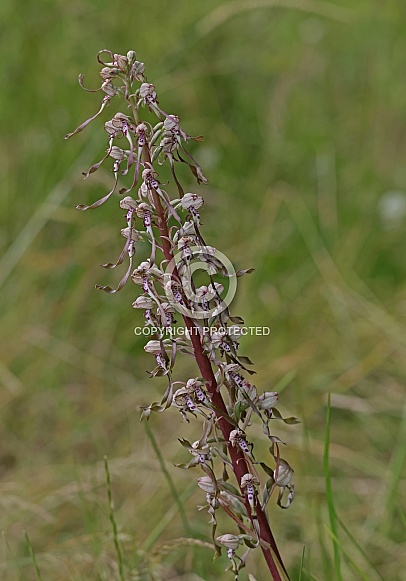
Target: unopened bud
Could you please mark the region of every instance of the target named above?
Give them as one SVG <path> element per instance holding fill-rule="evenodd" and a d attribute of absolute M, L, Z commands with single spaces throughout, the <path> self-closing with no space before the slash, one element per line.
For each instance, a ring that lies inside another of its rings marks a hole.
<path fill-rule="evenodd" d="M 124 72 L 127 70 L 128 65 L 128 61 L 127 57 L 118 54 L 114 54 L 114 60 L 120 70 Z"/>
<path fill-rule="evenodd" d="M 100 75 L 104 80 L 112 78 L 110 77 L 112 76 L 110 71 L 111 71 L 110 67 L 103 67 L 100 71 Z"/>
<path fill-rule="evenodd" d="M 259 409 L 264 410 L 269 410 L 273 408 L 276 404 L 278 400 L 278 393 L 276 392 L 264 392 L 258 399 L 257 404 L 256 404 Z"/>
<path fill-rule="evenodd" d="M 131 209 L 135 210 L 137 207 L 137 203 L 131 196 L 127 196 L 120 200 L 120 208 L 127 210 Z"/>
<path fill-rule="evenodd" d="M 119 68 L 113 67 L 103 67 L 100 72 L 100 76 L 105 80 L 108 80 L 117 76 L 120 72 Z"/>
<path fill-rule="evenodd" d="M 117 146 L 113 146 L 111 149 L 109 156 L 111 157 L 117 161 L 122 161 L 125 159 L 126 155 L 124 151 L 124 150 Z"/>
<path fill-rule="evenodd" d="M 145 309 L 150 309 L 154 308 L 155 304 L 155 302 L 149 297 L 143 296 L 139 296 L 132 304 L 133 309 L 134 308 Z"/>
<path fill-rule="evenodd" d="M 109 96 L 112 97 L 118 94 L 118 90 L 117 89 L 110 81 L 111 80 L 106 80 L 102 83 L 101 87 L 104 92 Z"/>
<path fill-rule="evenodd" d="M 127 238 L 131 237 L 131 240 L 137 242 L 141 239 L 141 235 L 139 233 L 135 228 L 131 228 L 131 233 L 129 227 L 126 228 L 120 230 L 121 234 L 121 235 L 126 238 Z"/>
<path fill-rule="evenodd" d="M 161 354 L 162 351 L 160 342 L 156 340 L 151 340 L 144 346 L 144 350 L 148 353 L 157 354 Z"/>
<path fill-rule="evenodd" d="M 217 490 L 217 488 L 213 482 L 212 478 L 208 476 L 205 476 L 198 478 L 197 482 L 199 487 L 205 492 L 212 495 L 216 494 Z"/>
<path fill-rule="evenodd" d="M 288 463 L 284 460 L 280 458 L 277 471 L 274 472 L 274 478 L 277 473 L 275 480 L 276 485 L 281 487 L 288 486 L 292 480 L 293 470 Z"/>
<path fill-rule="evenodd" d="M 238 549 L 238 548 L 240 544 L 240 540 L 238 536 L 231 534 L 225 534 L 216 538 L 217 541 L 224 546 L 230 549 L 234 550 Z"/>
<path fill-rule="evenodd" d="M 191 207 L 198 208 L 202 206 L 204 202 L 203 198 L 202 197 L 192 193 L 186 193 L 182 198 L 180 202 L 181 205 L 183 209 L 188 209 Z"/>
<path fill-rule="evenodd" d="M 134 50 L 130 50 L 129 52 L 128 50 L 126 57 L 127 55 L 127 60 L 130 65 L 136 60 L 136 52 Z"/>

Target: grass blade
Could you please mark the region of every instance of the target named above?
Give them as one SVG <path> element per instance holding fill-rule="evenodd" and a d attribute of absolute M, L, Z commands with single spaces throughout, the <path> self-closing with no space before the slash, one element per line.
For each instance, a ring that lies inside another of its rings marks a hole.
<path fill-rule="evenodd" d="M 35 569 L 36 575 L 38 581 L 43 581 L 39 567 L 36 558 L 35 553 L 30 540 L 27 532 L 24 533 L 25 538 L 28 548 L 31 559 Z"/>
<path fill-rule="evenodd" d="M 328 395 L 325 440 L 323 466 L 325 479 L 326 495 L 333 544 L 334 556 L 334 565 L 337 581 L 342 581 L 340 555 L 340 546 L 338 540 L 338 531 L 337 520 L 334 502 L 334 497 L 332 488 L 329 461 L 330 432 L 331 416 L 330 393 Z"/>
<path fill-rule="evenodd" d="M 338 522 L 353 544 L 358 550 L 365 559 L 367 562 L 373 569 L 377 574 L 381 580 L 381 581 L 385 581 L 375 566 L 371 561 L 365 551 L 356 539 L 345 525 L 338 515 L 336 517 Z"/>
<path fill-rule="evenodd" d="M 173 481 L 166 467 L 165 462 L 155 438 L 149 426 L 149 422 L 143 422 L 146 432 L 148 438 L 151 444 L 156 455 L 162 471 L 175 502 L 178 508 L 180 517 L 182 521 L 185 532 L 188 536 L 190 533 L 190 526 L 188 522 L 186 514 L 184 509 L 183 504 L 177 491 Z"/>
<path fill-rule="evenodd" d="M 141 552 L 147 553 L 151 551 L 155 545 L 158 539 L 178 511 L 178 506 L 176 503 L 163 515 L 156 527 L 152 530 L 148 536 L 143 542 L 140 548 Z M 196 490 L 196 485 L 194 482 L 180 495 L 180 501 L 183 502 L 189 498 Z"/>
<path fill-rule="evenodd" d="M 328 532 L 332 537 L 334 544 L 335 542 L 340 549 L 346 558 L 348 562 L 352 567 L 364 581 L 371 581 L 369 576 L 361 570 L 361 568 L 355 563 L 354 559 L 350 556 L 349 552 L 345 549 L 336 535 L 327 527 L 326 528 Z"/>
<path fill-rule="evenodd" d="M 111 484 L 110 474 L 108 464 L 107 456 L 104 457 L 104 462 L 106 477 L 106 482 L 108 499 L 109 507 L 109 515 L 110 521 L 112 525 L 114 542 L 115 547 L 117 556 L 119 571 L 119 575 L 120 581 L 124 581 L 124 572 L 123 561 L 120 547 L 118 537 L 118 532 L 117 525 L 115 520 L 114 511 L 114 502 L 112 497 Z"/>
<path fill-rule="evenodd" d="M 303 547 L 301 560 L 299 573 L 299 577 L 298 581 L 302 581 L 302 575 L 304 564 L 305 551 L 306 547 L 304 545 Z"/>

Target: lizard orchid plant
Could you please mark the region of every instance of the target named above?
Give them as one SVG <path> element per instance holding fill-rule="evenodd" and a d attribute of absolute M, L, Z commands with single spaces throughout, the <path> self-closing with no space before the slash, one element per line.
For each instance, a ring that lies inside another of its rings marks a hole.
<path fill-rule="evenodd" d="M 191 137 L 184 130 L 177 115 L 167 113 L 160 106 L 155 87 L 146 79 L 144 63 L 138 61 L 133 50 L 122 56 L 103 49 L 96 57 L 100 65 L 101 86 L 89 92 L 100 92 L 103 96 L 98 112 L 78 126 L 66 139 L 80 132 L 115 100 L 120 101 L 123 112 L 118 112 L 104 124 L 107 140 L 106 155 L 83 174 L 86 179 L 105 162 L 112 164 L 113 186 L 107 194 L 89 205 L 81 204 L 76 207 L 81 211 L 94 209 L 106 202 L 117 192 L 120 206 L 126 213 L 121 234 L 125 240 L 122 251 L 116 262 L 101 265 L 107 269 L 115 269 L 127 260 L 127 269 L 116 288 L 97 285 L 98 289 L 111 294 L 119 292 L 129 280 L 141 288 L 133 307 L 144 312 L 145 327 L 155 336 L 143 348 L 156 359 L 151 375 L 166 377 L 167 385 L 162 399 L 142 408 L 142 418 L 148 419 L 151 413 L 177 408 L 184 420 L 197 419 L 201 430 L 199 439 L 192 443 L 184 439 L 179 440 L 190 459 L 181 468 L 198 468 L 203 474 L 196 483 L 204 493 L 212 527 L 212 537 L 216 555 L 225 547 L 236 580 L 250 552 L 258 547 L 263 552 L 272 580 L 285 581 L 289 578 L 272 533 L 266 506 L 275 492 L 280 508 L 288 508 L 294 496 L 293 470 L 280 454 L 281 441 L 272 430 L 275 421 L 296 422 L 296 418 L 283 418 L 277 409 L 278 393 L 271 391 L 259 392 L 249 379 L 253 373 L 251 360 L 239 354 L 239 341 L 243 332 L 244 320 L 230 314 L 229 305 L 237 278 L 253 271 L 249 269 L 236 272 L 223 254 L 206 244 L 202 235 L 200 214 L 204 201 L 199 194 L 184 191 L 178 177 L 177 164 L 187 164 L 198 184 L 208 183 L 201 169 L 186 147 L 189 140 L 200 141 L 202 137 Z M 249 429 L 255 419 L 261 423 L 265 437 L 269 440 L 271 466 L 255 457 L 253 445 L 248 438 Z M 192 356 L 196 363 L 196 377 L 174 380 L 174 364 L 178 352 Z M 168 163 L 177 197 L 173 199 L 159 178 L 159 167 Z M 222 509 L 230 518 L 230 530 L 218 536 L 216 513 Z M 150 245 L 149 258 L 134 266 L 137 247 Z M 174 336 L 175 313 L 181 313 L 185 332 L 182 337 Z M 196 286 L 195 268 L 203 269 L 207 276 L 207 285 Z M 145 117 L 158 119 L 154 126 Z M 81 74 L 78 81 L 84 90 L 83 78 Z M 151 113 L 142 115 L 146 108 Z"/>

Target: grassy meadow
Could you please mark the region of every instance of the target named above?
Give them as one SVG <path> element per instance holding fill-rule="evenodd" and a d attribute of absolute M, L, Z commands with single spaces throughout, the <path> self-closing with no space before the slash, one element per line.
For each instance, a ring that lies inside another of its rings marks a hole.
<path fill-rule="evenodd" d="M 275 431 L 288 445 L 283 454 L 294 469 L 297 497 L 287 512 L 270 503 L 271 524 L 292 581 L 406 581 L 405 492 L 406 420 L 405 378 L 406 324 L 406 76 L 406 3 L 402 0 L 267 0 L 153 0 L 149 3 L 136 0 L 2 0 L 0 7 L 1 84 L 0 211 L 0 579 L 7 581 L 197 581 L 232 580 L 225 555 L 213 564 L 208 513 L 196 509 L 205 499 L 196 485 L 197 472 L 173 467 L 188 460 L 177 438 L 196 439 L 196 424 L 184 424 L 175 409 L 152 417 L 147 427 L 139 422 L 140 406 L 157 399 L 165 387 L 165 378 L 150 379 L 145 371 L 154 365 L 133 330 L 143 319 L 130 305 L 140 291 L 131 283 L 113 297 L 95 291 L 95 283 L 115 285 L 121 273 L 100 269 L 99 264 L 116 259 L 121 249 L 122 213 L 115 198 L 95 212 L 79 213 L 73 206 L 95 200 L 106 192 L 112 177 L 104 168 L 84 182 L 80 173 L 101 157 L 106 143 L 102 126 L 115 113 L 114 103 L 97 122 L 67 142 L 62 137 L 99 109 L 99 96 L 81 91 L 76 77 L 83 72 L 88 87 L 98 86 L 97 50 L 108 48 L 120 54 L 134 48 L 166 111 L 178 114 L 187 133 L 205 138 L 192 148 L 210 183 L 198 188 L 185 172 L 185 189 L 204 195 L 203 230 L 207 242 L 225 253 L 237 268 L 256 268 L 252 275 L 242 278 L 231 310 L 251 325 L 271 327 L 270 336 L 246 336 L 240 351 L 254 360 L 258 390 L 279 390 L 281 411 L 302 421 L 294 426 L 278 425 Z M 241 581 L 269 579 L 257 550 L 241 575 Z M 192 361 L 184 357 L 175 368 L 179 381 L 197 375 Z M 107 456 L 115 510 L 111 516 L 103 457 Z M 258 448 L 266 453 L 258 426 Z"/>

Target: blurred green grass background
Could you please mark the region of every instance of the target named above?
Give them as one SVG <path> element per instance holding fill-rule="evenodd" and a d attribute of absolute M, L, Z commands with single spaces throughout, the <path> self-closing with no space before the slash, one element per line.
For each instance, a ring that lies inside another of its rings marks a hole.
<path fill-rule="evenodd" d="M 246 337 L 242 350 L 256 363 L 258 389 L 281 388 L 281 410 L 302 419 L 298 426 L 278 428 L 278 433 L 289 445 L 283 455 L 295 469 L 297 497 L 289 512 L 270 507 L 271 523 L 293 581 L 298 580 L 302 549 L 306 547 L 302 580 L 336 581 L 323 463 L 327 392 L 331 392 L 330 472 L 337 514 L 351 535 L 337 524 L 343 580 L 405 580 L 405 518 L 401 502 L 405 479 L 406 406 L 404 389 L 405 363 L 406 88 L 404 68 L 406 53 L 406 5 L 403 0 L 350 0 L 206 1 L 38 0 L 2 0 L 0 5 L 1 83 L 0 225 L 1 343 L 0 374 L 0 578 L 9 581 L 118 579 L 118 563 L 108 509 L 103 457 L 108 456 L 126 579 L 197 581 L 231 578 L 225 557 L 212 564 L 207 514 L 195 508 L 205 501 L 194 484 L 197 475 L 173 467 L 186 459 L 177 437 L 193 438 L 195 427 L 182 424 L 174 411 L 151 419 L 150 426 L 184 506 L 188 526 L 184 524 L 145 429 L 139 422 L 139 406 L 158 398 L 165 380 L 146 378 L 151 364 L 132 328 L 142 322 L 130 306 L 138 291 L 130 285 L 113 297 L 95 291 L 94 283 L 113 284 L 115 274 L 100 270 L 99 264 L 116 258 L 120 248 L 121 212 L 114 201 L 94 213 L 78 213 L 73 205 L 98 198 L 112 178 L 102 170 L 83 183 L 80 173 L 98 159 L 105 145 L 101 121 L 66 143 L 62 136 L 96 111 L 100 98 L 80 90 L 76 76 L 82 71 L 88 87 L 98 82 L 95 54 L 104 47 L 122 54 L 134 48 L 156 86 L 164 110 L 179 114 L 187 133 L 206 137 L 194 150 L 210 182 L 205 188 L 204 232 L 207 242 L 225 253 L 238 268 L 254 267 L 257 272 L 241 281 L 232 310 L 249 324 L 271 326 L 270 337 Z M 250 560 L 248 570 L 259 581 L 268 578 L 259 554 Z M 177 367 L 179 380 L 196 373 L 186 360 Z M 185 173 L 187 189 L 197 188 Z M 113 105 L 102 120 L 112 117 Z"/>

